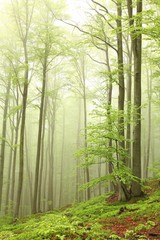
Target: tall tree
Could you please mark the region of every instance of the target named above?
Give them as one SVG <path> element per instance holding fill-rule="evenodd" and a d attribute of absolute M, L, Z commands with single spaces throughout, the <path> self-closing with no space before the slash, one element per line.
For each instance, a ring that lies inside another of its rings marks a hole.
<path fill-rule="evenodd" d="M 133 16 L 133 5 L 132 0 L 128 0 L 127 3 L 128 8 L 129 22 L 131 30 L 131 34 L 133 50 L 134 58 L 134 105 L 135 109 L 134 120 L 135 121 L 133 133 L 133 153 L 132 166 L 133 174 L 140 179 L 141 177 L 141 76 L 142 54 L 142 0 L 137 0 L 137 14 L 135 19 Z M 132 184 L 132 195 L 135 196 L 140 196 L 142 193 L 141 188 L 140 181 L 133 181 Z"/>
<path fill-rule="evenodd" d="M 48 33 L 48 28 L 47 26 L 46 38 L 46 42 L 44 42 L 44 56 L 42 56 L 42 66 L 43 70 L 42 79 L 42 85 L 41 100 L 40 104 L 39 121 L 38 135 L 37 148 L 36 162 L 35 173 L 34 192 L 34 194 L 32 206 L 32 213 L 36 213 L 37 209 L 37 205 L 38 189 L 39 177 L 39 173 L 41 154 L 41 150 L 42 136 L 43 118 L 44 111 L 45 95 L 46 84 L 47 76 L 47 71 L 48 59 L 49 55 L 50 47 L 51 42 L 48 42 L 48 37 L 49 31 Z M 43 159 L 42 160 L 43 162 Z"/>
<path fill-rule="evenodd" d="M 3 116 L 2 133 L 1 147 L 0 158 L 0 209 L 1 211 L 2 201 L 2 194 L 3 186 L 4 170 L 5 154 L 6 141 L 7 127 L 7 116 L 9 104 L 9 95 L 11 87 L 11 82 L 9 79 L 7 85 L 6 90 L 6 94 L 4 106 Z"/>
<path fill-rule="evenodd" d="M 36 25 L 35 30 L 35 36 L 37 44 L 37 46 L 35 46 L 35 50 L 37 55 L 36 57 L 39 63 L 37 63 L 41 66 L 40 69 L 42 72 L 42 85 L 40 99 L 38 131 L 37 144 L 36 162 L 35 169 L 34 195 L 33 198 L 32 211 L 33 213 L 37 212 L 37 203 L 38 191 L 40 168 L 40 164 L 43 160 L 42 155 L 42 151 L 41 146 L 42 148 L 43 134 L 43 121 L 45 121 L 44 114 L 44 108 L 46 91 L 47 77 L 47 76 L 52 68 L 54 68 L 53 60 L 55 60 L 61 53 L 62 55 L 61 48 L 61 41 L 62 33 L 59 28 L 54 24 L 56 19 L 55 18 L 55 17 L 50 10 L 47 5 L 47 1 L 43 1 L 39 2 L 39 16 L 37 16 L 37 19 L 39 19 L 38 25 Z M 50 161 L 52 161 L 54 152 L 52 147 L 51 149 L 52 155 L 50 159 Z M 58 10 L 58 6 L 55 6 L 55 10 L 57 8 Z M 39 72 L 38 75 L 39 77 Z M 54 179 L 50 180 L 51 181 Z"/>
<path fill-rule="evenodd" d="M 88 143 L 87 134 L 87 129 L 88 121 L 87 116 L 88 118 L 87 105 L 87 55 L 83 47 L 79 45 L 77 45 L 77 47 L 79 50 L 76 54 L 74 50 L 75 49 L 71 49 L 72 54 L 71 57 L 71 62 L 72 62 L 76 77 L 76 82 L 74 78 L 72 84 L 71 82 L 71 78 L 69 85 L 71 85 L 72 86 L 74 90 L 73 91 L 78 94 L 81 98 L 83 102 L 83 115 L 84 135 L 84 148 L 87 149 L 87 141 Z M 90 175 L 88 163 L 88 157 L 87 152 L 86 155 L 84 157 L 85 163 L 86 165 L 84 173 L 84 182 L 85 182 L 89 183 L 90 179 Z M 88 187 L 86 194 L 86 199 L 90 199 L 91 195 L 90 190 Z"/>
<path fill-rule="evenodd" d="M 29 67 L 28 46 L 28 42 L 30 26 L 31 26 L 33 12 L 34 6 L 35 1 L 30 2 L 29 0 L 25 0 L 24 2 L 20 1 L 12 2 L 12 13 L 17 27 L 19 38 L 21 41 L 23 49 L 24 57 L 24 65 L 23 63 L 24 71 L 23 89 L 22 92 L 22 114 L 21 118 L 20 135 L 20 143 L 19 164 L 19 171 L 18 186 L 17 197 L 14 215 L 15 218 L 18 217 L 19 213 L 21 199 L 23 182 L 24 168 L 24 153 L 25 147 L 24 143 L 25 139 L 25 128 L 26 118 L 27 100 L 28 96 L 29 76 Z"/>

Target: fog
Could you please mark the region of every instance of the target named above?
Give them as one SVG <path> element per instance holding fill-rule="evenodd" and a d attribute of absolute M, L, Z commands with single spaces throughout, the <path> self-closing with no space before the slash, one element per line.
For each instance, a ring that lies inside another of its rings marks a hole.
<path fill-rule="evenodd" d="M 127 6 L 123 4 L 122 32 L 123 36 L 124 96 L 124 109 L 120 108 L 120 87 L 119 76 L 122 71 L 121 66 L 117 61 L 117 35 L 119 31 L 116 25 L 116 5 L 111 1 L 100 1 L 100 5 L 92 1 L 75 1 L 71 0 L 63 1 L 35 0 L 20 1 L 1 1 L 1 31 L 0 42 L 1 46 L 0 75 L 0 105 L 1 126 L 0 139 L 1 143 L 0 180 L 0 197 L 1 215 L 9 214 L 15 217 L 20 217 L 39 212 L 44 212 L 65 207 L 76 202 L 84 201 L 98 195 L 114 190 L 117 179 L 130 185 L 133 162 L 134 149 L 131 145 L 134 141 L 134 127 L 138 124 L 134 117 L 136 109 L 134 102 L 134 64 L 130 33 L 130 27 L 124 18 L 128 21 Z M 159 94 L 159 68 L 156 62 L 158 57 L 158 44 L 153 37 L 146 33 L 142 49 L 142 89 L 141 93 L 142 101 L 140 106 L 142 113 L 140 117 L 142 125 L 141 140 L 141 176 L 136 176 L 144 179 L 153 176 L 157 177 L 159 173 L 159 113 L 160 109 Z M 156 10 L 153 15 L 156 19 Z"/>

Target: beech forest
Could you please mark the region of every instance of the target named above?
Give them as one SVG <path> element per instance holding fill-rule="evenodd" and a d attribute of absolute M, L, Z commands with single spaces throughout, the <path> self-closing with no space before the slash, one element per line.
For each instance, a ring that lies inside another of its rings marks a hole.
<path fill-rule="evenodd" d="M 160 0 L 5 0 L 0 0 L 0 7 L 0 239 L 39 240 L 70 239 L 85 240 L 122 239 L 160 239 L 160 103 Z"/>

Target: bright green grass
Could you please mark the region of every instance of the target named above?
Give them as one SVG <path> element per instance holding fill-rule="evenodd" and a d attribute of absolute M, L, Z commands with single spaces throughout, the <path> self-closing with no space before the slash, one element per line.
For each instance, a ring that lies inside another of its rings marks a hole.
<path fill-rule="evenodd" d="M 109 196 L 104 195 L 94 198 L 88 201 L 73 205 L 73 207 L 67 209 L 62 211 L 56 211 L 43 214 L 37 214 L 17 221 L 16 224 L 9 224 L 10 219 L 9 217 L 0 219 L 0 239 L 3 240 L 43 240 L 50 240 L 54 235 L 58 239 L 62 240 L 66 237 L 74 236 L 74 239 L 80 240 L 87 236 L 86 240 L 101 240 L 109 238 L 112 234 L 111 230 L 106 230 L 102 229 L 101 221 L 99 220 L 115 217 L 123 221 L 123 218 L 128 215 L 133 215 L 134 218 L 139 217 L 150 214 L 156 213 L 160 211 L 160 190 L 147 199 L 141 200 L 136 203 L 127 203 L 107 204 L 106 199 Z M 122 214 L 119 214 L 120 207 L 125 207 L 125 205 L 127 209 L 136 210 L 132 212 L 127 211 Z"/>

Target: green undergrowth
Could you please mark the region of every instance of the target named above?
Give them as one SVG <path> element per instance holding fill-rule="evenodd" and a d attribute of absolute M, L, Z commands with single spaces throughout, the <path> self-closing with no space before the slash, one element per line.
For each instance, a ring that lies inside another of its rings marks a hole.
<path fill-rule="evenodd" d="M 3 218 L 0 219 L 0 239 L 7 240 L 39 240 L 43 239 L 47 240 L 62 239 L 92 240 L 117 239 L 153 239 L 148 237 L 150 229 L 157 227 L 160 220 L 160 189 L 147 198 L 139 200 L 135 203 L 130 202 L 128 203 L 120 202 L 108 203 L 107 198 L 108 200 L 109 195 L 102 195 L 85 202 L 75 204 L 71 207 L 62 210 L 33 215 L 26 218 L 20 219 L 15 223 L 11 223 L 9 217 Z M 133 222 L 132 226 L 126 224 L 129 220 Z M 124 226 L 123 231 L 118 230 L 120 225 Z M 134 236 L 140 236 L 138 238 Z"/>

